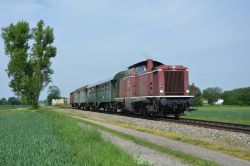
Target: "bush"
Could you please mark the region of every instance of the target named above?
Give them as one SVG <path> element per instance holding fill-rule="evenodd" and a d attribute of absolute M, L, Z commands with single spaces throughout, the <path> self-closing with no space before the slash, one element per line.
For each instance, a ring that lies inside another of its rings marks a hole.
<path fill-rule="evenodd" d="M 236 89 L 229 91 L 225 91 L 222 95 L 223 100 L 224 98 L 224 103 L 222 104 L 227 105 L 250 105 L 250 87 L 246 87 L 248 88 L 242 88 Z"/>

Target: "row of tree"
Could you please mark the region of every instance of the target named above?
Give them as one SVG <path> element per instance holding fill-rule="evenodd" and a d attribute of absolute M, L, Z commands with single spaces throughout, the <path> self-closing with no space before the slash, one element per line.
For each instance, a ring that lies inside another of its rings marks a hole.
<path fill-rule="evenodd" d="M 62 98 L 61 95 L 60 89 L 56 86 L 53 85 L 48 88 L 48 95 L 46 101 L 45 99 L 45 103 L 44 101 L 40 101 L 41 104 L 46 105 L 51 105 L 52 99 L 60 99 Z M 9 97 L 8 99 L 4 98 L 0 99 L 0 105 L 21 105 L 25 103 L 23 103 L 16 97 Z"/>
<path fill-rule="evenodd" d="M 9 97 L 8 100 L 5 98 L 0 99 L 0 105 L 21 105 L 22 104 L 20 100 L 18 98 L 14 97 Z"/>
<path fill-rule="evenodd" d="M 224 104 L 227 105 L 250 105 L 250 87 L 245 87 L 247 88 L 240 88 L 229 91 L 227 91 L 223 92 L 222 97 L 224 100 Z"/>
<path fill-rule="evenodd" d="M 226 105 L 250 105 L 250 87 L 236 89 L 229 91 L 225 91 L 223 92 L 221 88 L 217 87 L 210 87 L 206 89 L 204 89 L 201 93 L 201 90 L 197 87 L 195 86 L 194 90 L 195 92 L 194 96 L 195 96 L 193 101 L 195 106 L 201 106 L 203 105 L 203 101 L 205 100 L 209 103 L 207 104 L 214 104 L 218 99 L 222 99 L 224 100 L 223 104 Z M 190 86 L 190 91 L 192 91 L 192 86 Z"/>

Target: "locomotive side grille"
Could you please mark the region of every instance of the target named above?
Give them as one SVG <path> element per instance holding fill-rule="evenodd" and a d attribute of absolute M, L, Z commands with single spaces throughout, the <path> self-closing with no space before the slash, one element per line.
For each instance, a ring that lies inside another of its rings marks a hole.
<path fill-rule="evenodd" d="M 184 95 L 184 72 L 182 71 L 165 71 L 165 89 L 166 95 Z"/>

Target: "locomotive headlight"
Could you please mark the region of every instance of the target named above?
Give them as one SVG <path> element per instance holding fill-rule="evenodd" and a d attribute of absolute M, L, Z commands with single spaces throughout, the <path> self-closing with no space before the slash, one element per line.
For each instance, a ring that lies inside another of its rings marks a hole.
<path fill-rule="evenodd" d="M 163 86 L 160 86 L 160 92 L 161 94 L 165 92 L 164 91 Z"/>
<path fill-rule="evenodd" d="M 190 92 L 187 88 L 186 93 L 188 93 L 189 95 Z"/>

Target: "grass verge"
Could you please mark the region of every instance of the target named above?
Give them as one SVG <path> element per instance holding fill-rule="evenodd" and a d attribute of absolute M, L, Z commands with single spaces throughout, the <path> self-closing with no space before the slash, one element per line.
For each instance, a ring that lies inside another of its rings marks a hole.
<path fill-rule="evenodd" d="M 128 124 L 124 124 L 117 122 L 108 122 L 122 127 L 131 129 L 148 133 L 156 135 L 161 136 L 174 140 L 180 141 L 191 144 L 199 146 L 213 150 L 222 152 L 229 155 L 240 158 L 246 160 L 250 160 L 250 150 L 246 150 L 240 149 L 239 148 L 227 145 L 224 144 L 220 142 L 214 142 L 202 139 L 191 137 L 193 138 L 180 134 L 179 134 L 172 132 L 167 132 L 159 130 L 157 130 L 149 128 L 139 127 L 135 125 Z"/>
<path fill-rule="evenodd" d="M 140 165 L 132 157 L 108 141 L 103 140 L 100 133 L 96 130 L 90 129 L 87 127 L 80 127 L 75 120 L 53 111 L 42 110 L 36 111 L 7 111 L 9 113 L 0 114 L 0 165 L 76 165 Z"/>
<path fill-rule="evenodd" d="M 186 162 L 192 165 L 198 165 L 215 166 L 219 166 L 219 164 L 215 163 L 215 162 L 202 159 L 189 154 L 188 154 L 178 151 L 172 149 L 167 147 L 158 145 L 154 143 L 132 136 L 128 134 L 123 133 L 118 131 L 107 128 L 100 125 L 89 122 L 82 119 L 74 119 L 77 121 L 83 123 L 87 125 L 90 125 L 102 130 L 106 131 L 125 139 L 132 141 L 137 144 L 147 147 L 166 154 L 174 156 L 181 159 Z"/>
<path fill-rule="evenodd" d="M 93 118 L 89 118 L 90 119 L 96 120 L 116 125 L 122 127 L 131 129 L 148 133 L 156 135 L 161 136 L 174 140 L 180 141 L 191 144 L 195 145 L 209 149 L 217 151 L 236 157 L 246 160 L 250 160 L 250 150 L 246 148 L 240 148 L 236 145 L 228 144 L 226 141 L 222 143 L 221 141 L 213 141 L 205 139 L 195 138 L 197 137 L 191 137 L 173 132 L 168 132 L 154 129 L 150 128 L 143 127 L 131 124 L 124 123 L 117 121 L 106 120 Z M 88 118 L 88 117 L 78 113 L 68 113 L 66 114 L 80 116 L 86 118 Z"/>

